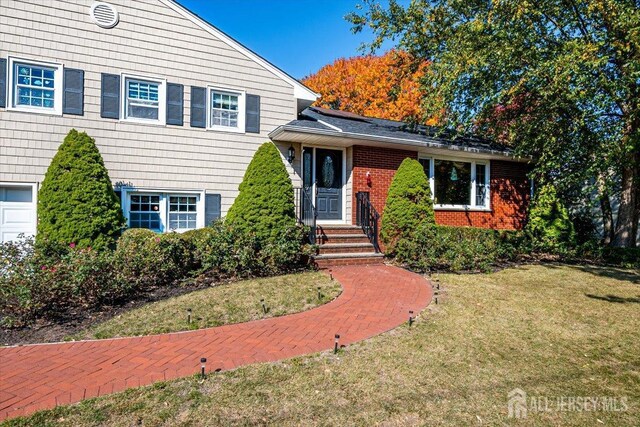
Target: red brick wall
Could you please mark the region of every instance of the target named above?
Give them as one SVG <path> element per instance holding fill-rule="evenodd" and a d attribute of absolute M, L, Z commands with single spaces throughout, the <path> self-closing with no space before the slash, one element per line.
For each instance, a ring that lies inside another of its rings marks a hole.
<path fill-rule="evenodd" d="M 491 183 L 491 212 L 436 211 L 436 222 L 443 225 L 462 226 L 502 229 L 521 229 L 524 224 L 527 206 L 529 202 L 529 183 L 526 175 L 528 168 L 525 164 L 505 161 L 491 161 L 490 167 Z M 382 214 L 389 187 L 396 171 L 402 161 L 407 157 L 418 158 L 418 152 L 375 147 L 353 146 L 353 166 L 352 177 L 353 181 L 352 220 L 354 225 L 356 221 L 356 193 L 362 191 L 368 191 L 373 205 L 378 212 Z M 366 174 L 369 170 L 371 174 L 371 186 L 367 185 Z"/>
<path fill-rule="evenodd" d="M 352 212 L 352 223 L 356 224 L 356 196 L 357 192 L 365 191 L 370 193 L 369 198 L 376 210 L 382 214 L 390 184 L 396 171 L 404 159 L 409 157 L 418 159 L 417 151 L 396 150 L 384 148 L 359 146 L 353 146 L 353 164 L 352 177 L 353 181 Z M 371 186 L 367 185 L 366 172 L 371 173 Z"/>

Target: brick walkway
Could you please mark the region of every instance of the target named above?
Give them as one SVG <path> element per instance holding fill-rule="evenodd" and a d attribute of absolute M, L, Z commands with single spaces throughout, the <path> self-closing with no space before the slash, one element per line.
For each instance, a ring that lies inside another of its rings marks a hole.
<path fill-rule="evenodd" d="M 281 317 L 200 330 L 152 336 L 0 348 L 0 420 L 112 393 L 162 380 L 168 380 L 191 375 L 199 371 L 200 357 L 207 357 L 206 371 L 226 370 L 253 363 L 273 361 L 334 348 L 334 334 L 341 334 L 340 345 L 350 344 L 384 332 L 407 321 L 409 309 L 418 313 L 430 303 L 432 293 L 431 288 L 423 277 L 395 267 L 378 265 L 337 267 L 333 269 L 333 275 L 343 286 L 343 293 L 333 302 L 309 311 Z"/>

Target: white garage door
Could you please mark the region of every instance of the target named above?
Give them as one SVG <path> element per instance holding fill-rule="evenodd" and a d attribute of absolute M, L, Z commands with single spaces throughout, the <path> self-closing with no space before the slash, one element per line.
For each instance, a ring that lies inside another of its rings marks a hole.
<path fill-rule="evenodd" d="M 17 239 L 20 234 L 31 235 L 35 235 L 36 221 L 36 211 L 34 186 L 26 185 L 22 186 L 4 185 L 0 184 L 0 241 L 5 242 Z"/>

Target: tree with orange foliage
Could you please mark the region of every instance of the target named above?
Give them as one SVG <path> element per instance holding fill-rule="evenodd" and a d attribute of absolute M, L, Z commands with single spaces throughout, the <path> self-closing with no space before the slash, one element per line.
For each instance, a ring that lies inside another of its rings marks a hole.
<path fill-rule="evenodd" d="M 313 90 L 321 94 L 321 98 L 315 102 L 316 106 L 346 111 L 365 116 L 427 124 L 432 125 L 436 123 L 436 118 L 427 118 L 422 105 L 424 96 L 419 84 L 428 67 L 428 62 L 419 63 L 418 66 L 412 56 L 402 50 L 392 50 L 381 56 L 371 55 L 337 59 L 334 63 L 324 66 L 316 73 L 303 79 L 303 83 Z"/>

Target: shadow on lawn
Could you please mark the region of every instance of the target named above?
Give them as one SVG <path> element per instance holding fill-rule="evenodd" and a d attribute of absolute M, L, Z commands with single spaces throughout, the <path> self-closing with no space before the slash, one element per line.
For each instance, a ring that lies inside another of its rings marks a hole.
<path fill-rule="evenodd" d="M 590 298 L 609 302 L 614 303 L 624 304 L 629 303 L 635 303 L 640 304 L 640 296 L 636 297 L 623 297 L 612 295 L 601 296 L 590 294 L 586 294 L 584 295 Z"/>
<path fill-rule="evenodd" d="M 612 267 L 601 267 L 585 265 L 583 266 L 573 266 L 571 267 L 584 272 L 590 273 L 594 275 L 630 282 L 634 284 L 640 284 L 640 272 L 618 268 Z"/>

